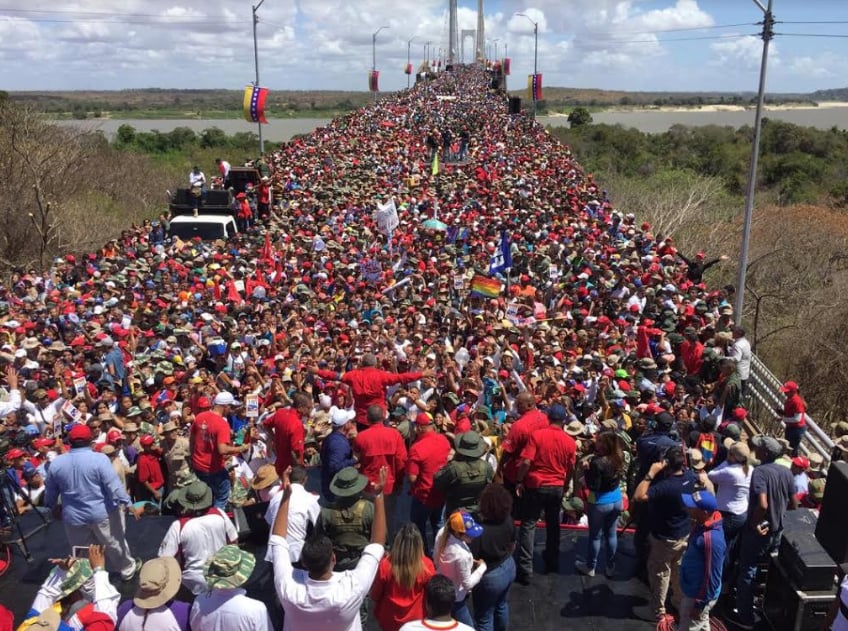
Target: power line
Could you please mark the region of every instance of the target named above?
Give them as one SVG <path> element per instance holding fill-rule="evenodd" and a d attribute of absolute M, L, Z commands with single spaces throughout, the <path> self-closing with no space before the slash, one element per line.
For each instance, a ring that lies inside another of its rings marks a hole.
<path fill-rule="evenodd" d="M 776 21 L 777 24 L 809 25 L 825 25 L 844 24 L 848 24 L 848 20 L 833 20 L 829 21 Z"/>
<path fill-rule="evenodd" d="M 677 38 L 655 39 L 628 40 L 616 39 L 617 38 L 582 40 L 576 40 L 583 42 L 595 42 L 623 44 L 640 43 L 667 43 L 684 42 L 708 40 L 725 40 L 742 38 L 752 36 L 749 34 L 730 34 L 726 35 Z"/>
<path fill-rule="evenodd" d="M 756 26 L 756 23 L 739 23 L 737 24 L 730 24 L 695 27 L 686 27 L 665 29 L 647 30 L 621 31 L 615 31 L 620 34 L 649 34 L 660 33 L 683 32 L 706 30 L 712 30 L 728 28 L 736 28 L 752 26 Z"/>
<path fill-rule="evenodd" d="M 848 34 L 826 34 L 804 33 L 775 33 L 776 35 L 786 37 L 799 37 L 822 38 L 848 38 Z"/>

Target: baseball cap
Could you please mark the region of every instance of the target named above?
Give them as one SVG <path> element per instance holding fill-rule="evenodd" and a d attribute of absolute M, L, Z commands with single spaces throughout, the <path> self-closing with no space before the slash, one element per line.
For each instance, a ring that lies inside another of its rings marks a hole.
<path fill-rule="evenodd" d="M 554 404 L 550 406 L 547 414 L 550 420 L 559 421 L 566 420 L 568 417 L 568 413 L 564 406 L 560 404 Z"/>
<path fill-rule="evenodd" d="M 707 511 L 717 511 L 717 501 L 715 496 L 707 490 L 701 490 L 691 494 L 684 494 L 681 496 L 685 507 Z"/>
<path fill-rule="evenodd" d="M 78 441 L 91 441 L 92 437 L 91 429 L 86 424 L 78 424 L 72 427 L 68 433 L 68 438 L 71 442 Z"/>
<path fill-rule="evenodd" d="M 356 415 L 354 411 L 341 408 L 332 408 L 330 413 L 332 424 L 337 427 L 343 426 L 354 419 Z"/>
<path fill-rule="evenodd" d="M 221 391 L 216 395 L 214 399 L 213 404 L 217 406 L 230 406 L 236 403 L 235 399 L 231 393 L 226 391 Z"/>
<path fill-rule="evenodd" d="M 464 534 L 472 538 L 476 538 L 483 533 L 483 528 L 472 518 L 470 514 L 465 511 L 456 511 L 450 515 L 448 522 L 449 527 L 455 532 L 459 534 Z"/>
<path fill-rule="evenodd" d="M 113 443 L 123 439 L 123 432 L 116 428 L 111 428 L 107 433 L 107 442 Z"/>
<path fill-rule="evenodd" d="M 20 458 L 26 456 L 26 452 L 18 448 L 13 448 L 7 452 L 7 458 L 11 460 L 12 459 Z"/>
<path fill-rule="evenodd" d="M 793 381 L 786 381 L 780 389 L 781 392 L 785 393 L 798 391 L 799 388 L 797 383 Z"/>
<path fill-rule="evenodd" d="M 155 441 L 154 436 L 148 434 L 143 436 L 140 439 L 140 444 L 143 446 L 148 446 L 152 445 Z"/>
<path fill-rule="evenodd" d="M 196 404 L 198 409 L 207 409 L 211 408 L 211 403 L 208 397 L 203 396 L 198 398 Z"/>
<path fill-rule="evenodd" d="M 773 437 L 762 435 L 751 438 L 751 444 L 756 448 L 765 450 L 770 455 L 775 458 L 781 456 L 784 450 L 781 444 Z"/>
<path fill-rule="evenodd" d="M 433 423 L 433 418 L 430 414 L 425 412 L 421 412 L 416 416 L 415 420 L 415 424 L 421 426 L 425 426 L 429 425 Z"/>
<path fill-rule="evenodd" d="M 810 465 L 810 461 L 806 457 L 802 456 L 797 456 L 792 459 L 792 464 L 797 467 L 805 471 L 809 469 Z"/>

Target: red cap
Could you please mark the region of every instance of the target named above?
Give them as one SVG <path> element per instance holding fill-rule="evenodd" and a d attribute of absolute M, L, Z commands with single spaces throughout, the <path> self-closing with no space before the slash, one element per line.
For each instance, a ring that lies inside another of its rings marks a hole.
<path fill-rule="evenodd" d="M 152 445 L 155 441 L 154 437 L 153 436 L 148 434 L 149 435 L 145 435 L 140 438 L 140 444 L 143 446 L 148 446 Z"/>
<path fill-rule="evenodd" d="M 111 428 L 107 433 L 107 441 L 110 443 L 114 443 L 122 439 L 123 439 L 123 435 L 122 431 L 116 428 Z"/>
<path fill-rule="evenodd" d="M 77 424 L 68 432 L 68 437 L 71 442 L 80 441 L 91 441 L 92 435 L 90 428 L 84 424 Z"/>
<path fill-rule="evenodd" d="M 196 406 L 200 409 L 209 409 L 212 407 L 209 398 L 205 396 L 198 398 Z"/>
<path fill-rule="evenodd" d="M 792 459 L 791 464 L 805 471 L 810 468 L 810 464 L 809 459 L 803 456 L 797 456 Z"/>
<path fill-rule="evenodd" d="M 797 383 L 793 381 L 786 381 L 780 389 L 781 392 L 785 393 L 794 392 L 798 391 L 799 388 Z"/>
<path fill-rule="evenodd" d="M 733 414 L 734 418 L 738 420 L 744 420 L 747 416 L 747 409 L 740 407 L 734 408 Z"/>
<path fill-rule="evenodd" d="M 9 450 L 6 455 L 9 460 L 24 457 L 28 454 L 19 448 L 14 448 Z"/>
<path fill-rule="evenodd" d="M 415 420 L 415 424 L 421 426 L 427 426 L 433 424 L 433 418 L 431 414 L 424 412 L 422 412 L 417 415 Z"/>
<path fill-rule="evenodd" d="M 36 449 L 44 447 L 48 447 L 53 445 L 55 441 L 49 438 L 38 438 L 33 441 L 33 444 Z"/>

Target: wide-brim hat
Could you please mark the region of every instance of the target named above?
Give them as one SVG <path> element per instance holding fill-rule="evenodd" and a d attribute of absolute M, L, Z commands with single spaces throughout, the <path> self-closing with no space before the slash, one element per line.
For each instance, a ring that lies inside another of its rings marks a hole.
<path fill-rule="evenodd" d="M 51 607 L 43 611 L 33 620 L 27 622 L 26 628 L 41 631 L 57 631 L 60 627 L 62 621 L 60 613 L 55 608 Z"/>
<path fill-rule="evenodd" d="M 368 478 L 361 474 L 354 467 L 345 467 L 338 472 L 333 478 L 330 484 L 330 490 L 336 497 L 351 497 L 359 493 L 364 490 L 368 483 Z"/>
<path fill-rule="evenodd" d="M 73 593 L 82 587 L 91 578 L 93 573 L 88 559 L 76 559 L 67 571 L 63 581 L 60 585 L 57 601 Z"/>
<path fill-rule="evenodd" d="M 577 420 L 573 420 L 566 425 L 564 429 L 567 434 L 573 437 L 582 436 L 585 431 L 585 427 L 583 423 Z"/>
<path fill-rule="evenodd" d="M 265 464 L 258 469 L 251 483 L 252 488 L 255 490 L 261 490 L 269 487 L 276 483 L 279 479 L 275 466 L 271 464 Z"/>
<path fill-rule="evenodd" d="M 183 487 L 175 490 L 170 493 L 166 501 L 169 505 L 178 504 L 185 509 L 190 510 L 203 510 L 209 508 L 213 502 L 213 496 L 211 488 L 204 482 L 198 479 Z"/>
<path fill-rule="evenodd" d="M 477 458 L 483 455 L 486 449 L 486 445 L 480 434 L 475 431 L 469 431 L 461 434 L 456 438 L 455 451 L 459 454 L 472 458 Z"/>
<path fill-rule="evenodd" d="M 154 609 L 165 604 L 175 597 L 181 586 L 181 570 L 179 564 L 175 558 L 166 556 L 152 559 L 145 562 L 140 571 L 139 578 L 139 586 L 133 598 L 133 603 L 143 609 Z"/>
<path fill-rule="evenodd" d="M 253 554 L 242 550 L 234 545 L 227 545 L 218 550 L 208 561 L 204 570 L 207 586 L 211 589 L 222 589 L 239 587 L 249 579 L 255 565 L 255 558 Z"/>

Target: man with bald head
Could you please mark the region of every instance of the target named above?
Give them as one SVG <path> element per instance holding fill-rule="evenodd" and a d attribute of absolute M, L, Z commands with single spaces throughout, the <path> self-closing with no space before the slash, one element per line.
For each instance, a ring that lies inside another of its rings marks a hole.
<path fill-rule="evenodd" d="M 371 425 L 367 413 L 368 408 L 373 405 L 379 405 L 386 411 L 386 388 L 392 385 L 404 384 L 432 375 L 432 371 L 397 373 L 382 370 L 377 367 L 377 357 L 372 353 L 365 353 L 361 360 L 360 367 L 346 372 L 338 372 L 311 367 L 311 371 L 324 379 L 339 381 L 346 384 L 350 387 L 354 401 L 355 419 L 359 429 L 365 429 Z"/>

